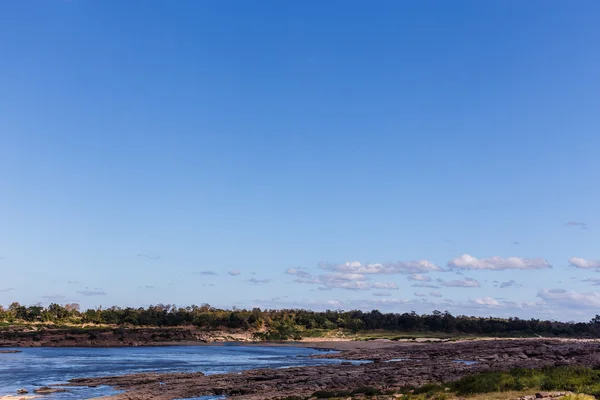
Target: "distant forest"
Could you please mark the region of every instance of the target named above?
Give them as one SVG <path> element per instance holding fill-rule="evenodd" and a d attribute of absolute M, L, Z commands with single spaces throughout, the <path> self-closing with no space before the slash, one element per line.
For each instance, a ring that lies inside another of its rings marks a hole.
<path fill-rule="evenodd" d="M 13 303 L 7 308 L 0 306 L 0 324 L 43 323 L 61 325 L 81 325 L 85 324 L 127 327 L 173 327 L 194 326 L 204 329 L 231 329 L 253 331 L 258 339 L 274 340 L 299 339 L 323 330 L 336 330 L 340 329 L 354 332 L 382 330 L 403 333 L 432 332 L 455 335 L 518 336 L 579 336 L 600 337 L 600 319 L 598 315 L 589 322 L 561 322 L 533 319 L 454 316 L 447 312 L 434 311 L 430 314 L 420 315 L 414 312 L 400 313 L 382 313 L 376 310 L 365 312 L 359 310 L 318 312 L 300 309 L 264 310 L 257 308 L 251 310 L 237 309 L 228 310 L 215 308 L 207 304 L 200 306 L 177 307 L 173 305 L 158 305 L 145 308 L 124 308 L 116 307 L 92 309 L 81 311 L 78 304 L 51 304 L 47 307 L 39 306 L 23 306 L 18 303 Z"/>

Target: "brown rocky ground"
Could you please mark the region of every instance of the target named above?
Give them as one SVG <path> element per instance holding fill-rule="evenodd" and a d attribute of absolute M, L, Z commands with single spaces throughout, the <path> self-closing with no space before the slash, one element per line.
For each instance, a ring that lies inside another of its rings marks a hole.
<path fill-rule="evenodd" d="M 505 370 L 517 367 L 540 367 L 548 365 L 579 365 L 595 367 L 600 365 L 600 341 L 529 339 L 525 340 L 499 340 L 414 344 L 389 342 L 365 343 L 359 342 L 310 344 L 315 347 L 341 349 L 341 354 L 321 354 L 316 357 L 331 357 L 355 360 L 370 360 L 374 362 L 357 365 L 340 364 L 315 367 L 303 367 L 280 369 L 264 369 L 207 376 L 200 373 L 154 374 L 140 374 L 112 377 L 73 379 L 69 385 L 76 386 L 109 385 L 126 392 L 107 398 L 113 400 L 171 399 L 196 397 L 204 395 L 225 395 L 232 398 L 250 400 L 274 399 L 289 396 L 308 396 L 319 390 L 351 390 L 361 387 L 373 387 L 383 391 L 399 389 L 407 385 L 418 386 L 431 382 L 449 382 L 471 373 L 495 370 Z M 456 360 L 475 361 L 475 364 L 467 365 Z"/>

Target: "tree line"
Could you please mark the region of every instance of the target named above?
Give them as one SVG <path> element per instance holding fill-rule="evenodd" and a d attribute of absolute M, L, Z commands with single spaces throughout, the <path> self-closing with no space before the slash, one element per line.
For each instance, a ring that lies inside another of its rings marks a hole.
<path fill-rule="evenodd" d="M 174 305 L 156 305 L 137 308 L 125 307 L 94 308 L 82 311 L 78 304 L 51 304 L 47 307 L 36 305 L 27 307 L 18 303 L 13 303 L 6 308 L 0 306 L 0 323 L 9 324 L 36 323 L 82 325 L 105 325 L 127 327 L 171 327 L 194 326 L 205 329 L 231 329 L 252 331 L 259 338 L 272 340 L 298 338 L 319 330 L 348 330 L 352 332 L 382 330 L 404 333 L 417 332 L 431 332 L 451 334 L 480 335 L 501 335 L 585 336 L 600 337 L 600 315 L 588 322 L 563 322 L 535 319 L 476 317 L 461 315 L 455 316 L 447 312 L 434 311 L 430 314 L 418 314 L 414 312 L 396 313 L 383 313 L 377 310 L 366 312 L 355 310 L 350 311 L 330 310 L 319 312 L 301 309 L 266 309 L 254 308 L 250 310 L 234 308 L 230 310 L 216 308 L 206 304 L 199 306 L 178 307 Z"/>

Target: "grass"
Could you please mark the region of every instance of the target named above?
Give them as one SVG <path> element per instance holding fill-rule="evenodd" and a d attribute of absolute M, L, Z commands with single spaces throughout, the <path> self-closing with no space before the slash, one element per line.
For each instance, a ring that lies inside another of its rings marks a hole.
<path fill-rule="evenodd" d="M 571 391 L 600 397 L 600 371 L 589 368 L 588 367 L 550 367 L 539 369 L 525 369 L 519 368 L 506 372 L 490 372 L 465 377 L 449 385 L 451 390 L 459 395 L 470 395 L 479 393 L 498 392 L 504 392 L 512 390 L 522 391 L 528 389 L 538 389 L 546 391 Z"/>

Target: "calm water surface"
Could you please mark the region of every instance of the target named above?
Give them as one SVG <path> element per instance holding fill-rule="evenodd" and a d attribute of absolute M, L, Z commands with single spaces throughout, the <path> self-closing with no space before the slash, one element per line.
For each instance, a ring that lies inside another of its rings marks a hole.
<path fill-rule="evenodd" d="M 316 350 L 289 346 L 251 346 L 225 345 L 223 346 L 176 346 L 154 347 L 100 348 L 24 348 L 21 353 L 9 354 L 0 354 L 0 395 L 15 394 L 17 389 L 26 388 L 31 392 L 37 387 L 64 382 L 70 379 L 80 377 L 94 377 L 145 372 L 190 372 L 199 371 L 209 374 L 223 373 L 258 368 L 280 368 L 294 366 L 320 365 L 340 362 L 340 360 L 312 359 L 311 355 L 321 353 Z M 44 396 L 49 399 L 86 399 L 119 392 L 107 387 L 98 388 L 68 388 L 70 392 Z"/>

